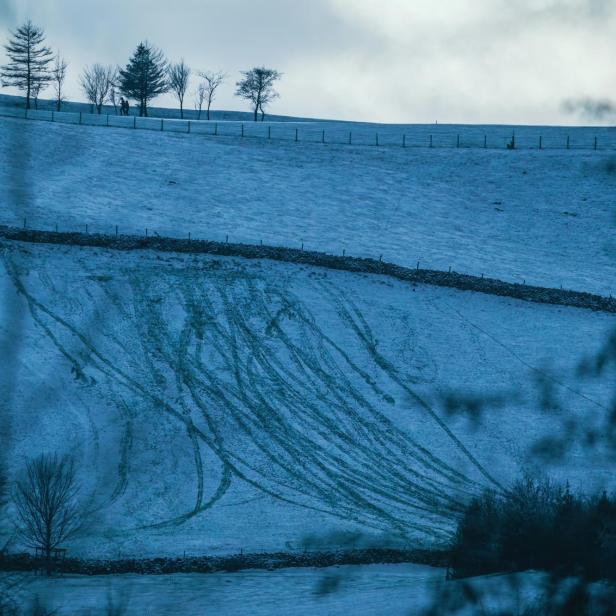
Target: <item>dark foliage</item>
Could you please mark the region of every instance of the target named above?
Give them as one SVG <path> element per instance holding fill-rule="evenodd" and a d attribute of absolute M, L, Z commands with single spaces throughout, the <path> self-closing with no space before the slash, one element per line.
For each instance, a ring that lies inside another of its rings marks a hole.
<path fill-rule="evenodd" d="M 125 69 L 121 69 L 119 82 L 120 92 L 125 96 L 138 102 L 141 116 L 148 116 L 147 105 L 153 99 L 169 90 L 167 75 L 167 62 L 162 52 L 146 42 L 142 42 L 138 46 Z"/>
<path fill-rule="evenodd" d="M 604 493 L 600 496 L 590 497 L 575 495 L 566 487 L 527 479 L 518 483 L 505 496 L 488 491 L 470 503 L 459 523 L 451 553 L 451 565 L 454 576 L 459 578 L 496 572 L 522 571 L 531 569 L 548 571 L 559 576 L 576 575 L 588 580 L 605 579 L 616 579 L 616 500 Z"/>

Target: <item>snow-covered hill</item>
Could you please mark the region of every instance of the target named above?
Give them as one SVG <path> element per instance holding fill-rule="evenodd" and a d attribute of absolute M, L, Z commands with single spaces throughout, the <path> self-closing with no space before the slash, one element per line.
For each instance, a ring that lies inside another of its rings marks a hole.
<path fill-rule="evenodd" d="M 71 553 L 117 556 L 287 549 L 324 540 L 330 548 L 360 534 L 368 540 L 431 544 L 447 540 L 464 499 L 484 488 L 506 484 L 528 468 L 527 447 L 543 434 L 555 435 L 557 419 L 538 410 L 542 391 L 533 384 L 549 384 L 552 395 L 581 415 L 597 417 L 608 411 L 609 385 L 577 378 L 577 361 L 597 351 L 615 319 L 610 315 L 399 282 L 384 278 L 264 261 L 23 244 L 4 242 L 0 267 L 2 360 L 14 369 L 0 372 L 2 391 L 8 391 L 10 464 L 16 471 L 28 455 L 51 450 L 73 452 L 79 460 L 84 499 L 93 513 L 88 530 L 71 545 Z M 574 453 L 556 473 L 584 486 L 610 485 L 613 470 L 605 461 Z M 484 395 L 491 402 L 478 422 L 447 414 L 455 400 L 473 408 Z"/>
<path fill-rule="evenodd" d="M 528 283 L 607 294 L 615 292 L 614 197 L 616 193 L 615 153 L 587 150 L 524 150 L 442 149 L 329 145 L 276 140 L 276 131 L 288 130 L 288 123 L 273 126 L 273 140 L 239 138 L 239 124 L 226 124 L 227 137 L 66 125 L 2 118 L 0 122 L 0 222 L 36 227 L 52 228 L 114 232 L 115 224 L 128 233 L 158 232 L 162 235 L 203 238 L 284 245 L 341 253 L 379 257 L 406 265 L 446 269 Z M 428 132 L 454 130 L 450 127 L 415 127 L 417 139 L 427 140 Z M 381 127 L 382 139 L 399 139 L 402 127 Z M 552 139 L 564 144 L 568 129 L 550 128 Z M 464 140 L 482 132 L 481 127 L 462 127 Z M 500 141 L 508 136 L 510 127 L 491 127 Z M 320 133 L 322 126 L 312 123 L 300 129 Z M 349 128 L 330 123 L 327 129 L 345 132 Z M 373 126 L 365 129 L 368 140 L 374 139 Z M 263 134 L 262 125 L 245 129 Z M 529 138 L 535 140 L 537 129 L 529 129 Z"/>

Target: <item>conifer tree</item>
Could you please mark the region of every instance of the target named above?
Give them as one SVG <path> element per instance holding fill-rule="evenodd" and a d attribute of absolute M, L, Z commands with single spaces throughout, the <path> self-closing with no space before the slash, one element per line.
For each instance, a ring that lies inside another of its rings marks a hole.
<path fill-rule="evenodd" d="M 49 47 L 44 45 L 45 39 L 44 30 L 34 25 L 29 21 L 10 34 L 11 38 L 5 47 L 9 62 L 0 68 L 0 79 L 4 87 L 13 87 L 26 92 L 26 108 L 31 109 L 30 99 L 34 93 L 38 93 L 48 85 L 52 78 L 49 67 L 53 59 L 53 54 Z"/>
<path fill-rule="evenodd" d="M 146 42 L 142 42 L 138 46 L 125 69 L 120 69 L 119 91 L 126 97 L 137 101 L 139 105 L 140 116 L 148 116 L 147 105 L 155 97 L 168 91 L 169 87 L 167 77 L 167 62 L 162 52 Z"/>

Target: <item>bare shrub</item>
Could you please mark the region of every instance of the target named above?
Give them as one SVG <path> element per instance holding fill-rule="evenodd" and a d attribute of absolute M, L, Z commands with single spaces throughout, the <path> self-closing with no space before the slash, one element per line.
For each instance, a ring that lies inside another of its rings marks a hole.
<path fill-rule="evenodd" d="M 18 521 L 19 534 L 24 544 L 30 548 L 42 550 L 46 560 L 48 575 L 51 571 L 51 562 L 52 552 L 79 529 L 82 521 L 82 516 L 77 500 L 78 490 L 74 460 L 69 456 L 60 457 L 56 454 L 44 454 L 28 462 L 25 472 L 17 482 L 14 499 Z"/>

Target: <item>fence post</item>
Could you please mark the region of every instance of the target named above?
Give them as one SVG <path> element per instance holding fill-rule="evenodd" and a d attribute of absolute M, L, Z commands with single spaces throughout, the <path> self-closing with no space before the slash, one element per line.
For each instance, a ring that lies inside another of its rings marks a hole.
<path fill-rule="evenodd" d="M 598 148 L 598 141 L 596 135 L 594 138 L 594 150 L 597 150 Z"/>
<path fill-rule="evenodd" d="M 406 148 L 406 136 L 407 135 L 403 134 L 402 147 L 405 148 Z"/>
<path fill-rule="evenodd" d="M 268 126 L 268 140 L 271 140 L 271 126 Z"/>
<path fill-rule="evenodd" d="M 484 149 L 487 149 L 487 135 L 484 135 Z"/>
<path fill-rule="evenodd" d="M 85 233 L 88 234 L 88 225 L 86 222 L 85 227 Z"/>
<path fill-rule="evenodd" d="M 379 136 L 377 132 L 376 135 L 376 147 L 379 147 Z"/>
<path fill-rule="evenodd" d="M 567 136 L 566 149 L 570 149 L 570 139 L 569 135 Z"/>
<path fill-rule="evenodd" d="M 55 120 L 55 117 L 53 109 L 51 113 L 52 115 L 52 122 L 56 121 Z"/>
<path fill-rule="evenodd" d="M 115 228 L 115 234 L 117 238 L 118 235 L 118 225 L 116 225 Z"/>
<path fill-rule="evenodd" d="M 218 134 L 218 123 L 215 123 L 215 127 L 214 136 L 217 136 Z"/>
<path fill-rule="evenodd" d="M 351 145 L 352 145 L 352 132 L 349 132 L 349 139 L 348 144 Z"/>
<path fill-rule="evenodd" d="M 298 140 L 298 130 L 296 127 L 295 132 L 295 141 L 297 144 Z"/>
<path fill-rule="evenodd" d="M 325 141 L 325 130 L 323 130 L 322 133 L 322 142 L 324 145 Z"/>
<path fill-rule="evenodd" d="M 457 138 L 457 146 L 455 147 L 460 148 L 460 135 L 458 135 Z"/>
<path fill-rule="evenodd" d="M 433 146 L 433 137 L 434 136 L 430 135 L 429 140 L 429 147 L 432 148 Z"/>
<path fill-rule="evenodd" d="M 539 138 L 539 149 L 541 150 L 543 148 L 542 137 L 541 135 Z"/>
<path fill-rule="evenodd" d="M 133 116 L 133 128 L 136 129 L 136 116 Z"/>
<path fill-rule="evenodd" d="M 83 124 L 82 123 L 82 113 L 80 110 L 79 115 L 79 125 Z"/>
<path fill-rule="evenodd" d="M 244 125 L 242 122 L 241 127 L 241 136 L 243 139 L 244 135 Z"/>
<path fill-rule="evenodd" d="M 188 125 L 187 132 L 190 133 L 191 131 L 191 122 L 192 121 L 188 120 Z"/>
<path fill-rule="evenodd" d="M 164 129 L 164 125 L 163 124 L 164 120 L 165 119 L 161 118 L 161 129 L 160 127 L 161 133 Z"/>

